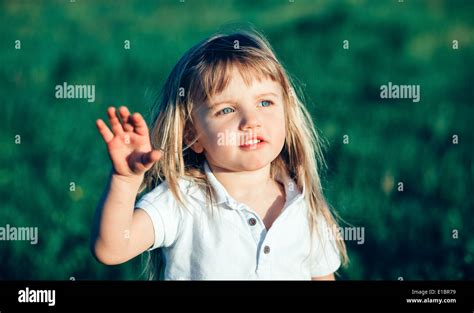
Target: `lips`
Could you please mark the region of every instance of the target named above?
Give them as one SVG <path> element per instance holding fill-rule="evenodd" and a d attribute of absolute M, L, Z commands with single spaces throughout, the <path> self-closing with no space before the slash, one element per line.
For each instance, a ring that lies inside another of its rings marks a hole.
<path fill-rule="evenodd" d="M 251 146 L 255 145 L 262 142 L 265 142 L 264 138 L 261 136 L 255 136 L 257 137 L 247 138 L 246 138 L 240 146 L 242 147 Z"/>

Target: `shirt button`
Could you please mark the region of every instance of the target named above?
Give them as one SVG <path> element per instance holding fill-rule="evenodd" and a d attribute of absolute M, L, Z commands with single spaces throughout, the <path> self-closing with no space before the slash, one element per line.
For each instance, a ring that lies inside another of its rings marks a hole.
<path fill-rule="evenodd" d="M 263 251 L 265 254 L 269 254 L 270 250 L 270 247 L 269 246 L 265 246 Z"/>
<path fill-rule="evenodd" d="M 250 218 L 248 221 L 248 222 L 250 226 L 254 226 L 256 223 L 256 219 L 254 218 Z"/>

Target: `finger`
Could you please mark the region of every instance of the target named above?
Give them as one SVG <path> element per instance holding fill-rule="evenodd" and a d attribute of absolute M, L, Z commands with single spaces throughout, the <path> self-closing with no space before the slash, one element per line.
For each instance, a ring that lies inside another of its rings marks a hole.
<path fill-rule="evenodd" d="M 143 153 L 140 157 L 140 159 L 135 168 L 135 172 L 140 173 L 142 173 L 148 171 L 153 165 L 153 164 L 161 158 L 161 152 L 160 152 L 156 150 L 153 150 L 147 153 Z"/>
<path fill-rule="evenodd" d="M 149 167 L 156 162 L 161 158 L 162 154 L 160 151 L 156 150 L 152 150 L 151 152 L 145 153 L 141 156 L 141 161 L 143 165 L 147 168 Z"/>
<path fill-rule="evenodd" d="M 117 116 L 115 107 L 109 107 L 107 111 L 108 116 L 110 121 L 111 127 L 114 134 L 115 135 L 121 135 L 123 132 L 123 128 Z"/>
<path fill-rule="evenodd" d="M 134 126 L 135 132 L 140 135 L 148 135 L 148 128 L 145 121 L 141 115 L 140 113 L 135 113 L 132 115 L 132 119 Z"/>
<path fill-rule="evenodd" d="M 127 107 L 125 106 L 121 106 L 118 110 L 123 123 L 122 124 L 124 130 L 127 131 L 133 131 L 133 125 L 131 124 L 130 117 L 130 113 Z"/>
<path fill-rule="evenodd" d="M 96 125 L 105 142 L 107 143 L 111 141 L 112 140 L 114 136 L 103 120 L 99 119 L 96 121 Z"/>

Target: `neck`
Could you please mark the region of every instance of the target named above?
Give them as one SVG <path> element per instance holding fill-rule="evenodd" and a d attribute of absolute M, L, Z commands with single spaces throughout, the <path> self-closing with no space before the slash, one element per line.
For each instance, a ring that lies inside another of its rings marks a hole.
<path fill-rule="evenodd" d="M 253 198 L 257 196 L 262 195 L 262 191 L 267 188 L 267 186 L 273 182 L 270 176 L 270 164 L 260 169 L 253 171 L 230 171 L 221 167 L 209 164 L 210 167 L 214 175 L 225 188 L 230 195 L 237 200 L 244 198 Z"/>

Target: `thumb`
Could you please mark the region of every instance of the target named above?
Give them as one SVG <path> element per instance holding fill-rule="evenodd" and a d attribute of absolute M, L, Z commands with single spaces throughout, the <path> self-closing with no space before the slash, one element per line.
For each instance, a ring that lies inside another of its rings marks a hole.
<path fill-rule="evenodd" d="M 152 151 L 142 154 L 141 159 L 141 161 L 144 167 L 148 169 L 149 168 L 162 157 L 162 152 L 158 150 L 150 150 Z"/>

